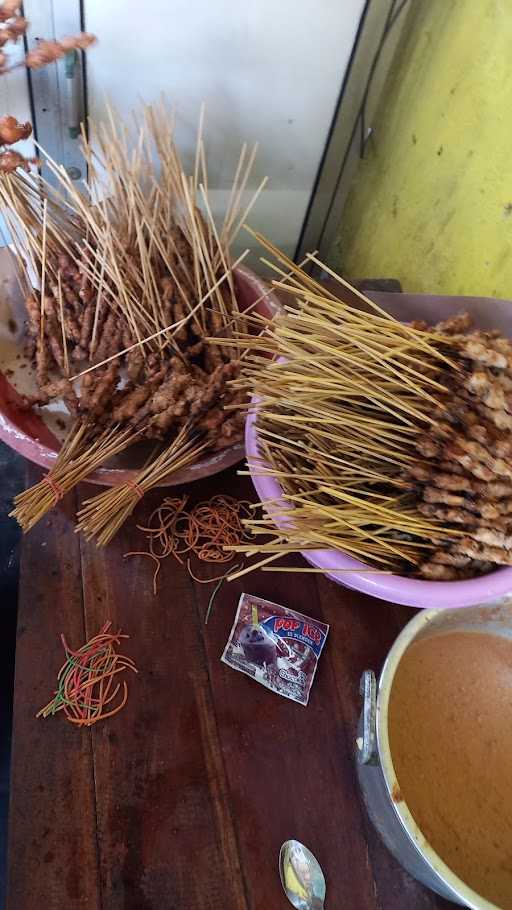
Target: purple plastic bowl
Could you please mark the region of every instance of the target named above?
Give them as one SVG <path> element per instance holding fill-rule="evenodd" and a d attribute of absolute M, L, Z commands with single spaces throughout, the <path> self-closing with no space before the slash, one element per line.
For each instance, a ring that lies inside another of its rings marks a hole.
<path fill-rule="evenodd" d="M 394 575 L 370 574 L 363 563 L 336 549 L 301 551 L 304 558 L 313 566 L 324 570 L 326 576 L 337 583 L 383 600 L 416 608 L 433 608 L 442 609 L 467 607 L 497 600 L 512 593 L 512 568 L 502 568 L 477 579 L 448 582 L 425 581 Z M 257 443 L 256 421 L 258 401 L 253 397 L 252 406 L 247 415 L 245 431 L 245 448 L 252 480 L 261 502 L 280 500 L 285 503 L 281 486 L 274 477 L 257 475 L 253 459 L 259 459 L 258 468 L 262 465 Z M 353 570 L 345 574 L 338 572 L 346 569 Z"/>
<path fill-rule="evenodd" d="M 441 609 L 471 606 L 496 600 L 512 594 L 512 568 L 499 569 L 485 576 L 471 580 L 448 582 L 423 581 L 392 575 L 368 574 L 365 565 L 340 551 L 330 550 L 311 550 L 302 552 L 305 559 L 337 583 L 387 601 L 417 608 L 436 608 Z M 475 325 L 482 329 L 498 329 L 506 336 L 512 339 L 512 301 L 493 298 L 371 292 L 367 295 L 401 322 L 421 318 L 432 324 L 462 311 L 467 311 L 472 315 Z M 283 499 L 283 491 L 275 478 L 256 476 L 249 463 L 253 484 L 261 500 Z M 258 455 L 255 421 L 257 401 L 253 399 L 253 409 L 248 415 L 246 426 L 246 454 L 249 461 Z M 333 570 L 353 570 L 344 575 Z M 331 284 L 331 290 L 337 293 L 337 285 Z M 355 297 L 353 305 L 360 305 Z"/>

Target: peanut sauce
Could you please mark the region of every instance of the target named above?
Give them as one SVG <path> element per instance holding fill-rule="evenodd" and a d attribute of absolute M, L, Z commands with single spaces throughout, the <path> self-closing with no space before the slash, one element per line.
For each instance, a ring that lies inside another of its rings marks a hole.
<path fill-rule="evenodd" d="M 450 869 L 477 893 L 504 910 L 512 910 L 512 640 L 492 634 L 475 631 L 453 631 L 431 635 L 414 642 L 405 653 L 395 674 L 389 704 L 389 737 L 392 758 L 399 786 L 399 798 L 403 798 L 423 835 Z"/>

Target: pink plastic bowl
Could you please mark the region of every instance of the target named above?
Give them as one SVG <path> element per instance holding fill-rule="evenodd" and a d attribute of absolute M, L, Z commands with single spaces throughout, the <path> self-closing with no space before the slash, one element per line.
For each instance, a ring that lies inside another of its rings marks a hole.
<path fill-rule="evenodd" d="M 304 558 L 313 566 L 324 570 L 326 576 L 337 583 L 387 601 L 417 608 L 436 608 L 441 609 L 465 607 L 498 600 L 512 593 L 512 568 L 502 568 L 476 579 L 448 582 L 425 581 L 393 575 L 368 574 L 364 564 L 340 551 L 327 549 L 303 551 Z M 508 301 L 480 298 L 414 296 L 402 294 L 371 294 L 373 298 L 399 319 L 423 318 L 433 322 L 465 309 L 473 313 L 476 325 L 482 328 L 498 328 L 508 336 L 512 336 L 512 304 Z M 257 442 L 256 421 L 258 402 L 253 398 L 253 406 L 247 415 L 245 435 L 246 454 L 253 483 L 261 501 L 279 500 L 284 501 L 282 488 L 276 479 L 270 476 L 259 476 L 254 461 L 260 458 Z M 353 570 L 344 575 L 333 570 Z"/>
<path fill-rule="evenodd" d="M 20 408 L 20 397 L 5 375 L 0 372 L 0 440 L 31 461 L 45 468 L 50 468 L 54 463 L 60 448 L 60 443 L 39 415 L 33 411 Z M 200 460 L 189 467 L 168 476 L 158 485 L 171 486 L 189 482 L 215 474 L 239 462 L 244 456 L 244 445 L 240 442 Z M 236 292 L 239 308 L 244 311 L 258 300 L 254 310 L 266 316 L 272 316 L 279 304 L 274 295 L 268 293 L 268 287 L 249 268 L 239 267 L 234 271 Z M 136 473 L 132 450 L 121 456 L 122 462 L 98 469 L 88 480 L 101 485 L 114 485 L 132 480 Z"/>

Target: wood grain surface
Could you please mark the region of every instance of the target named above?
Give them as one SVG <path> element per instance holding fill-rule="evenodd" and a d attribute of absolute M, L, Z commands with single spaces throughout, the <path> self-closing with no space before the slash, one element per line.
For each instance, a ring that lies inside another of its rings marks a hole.
<path fill-rule="evenodd" d="M 170 559 L 162 566 L 157 597 L 152 594 L 153 563 L 141 556 L 125 558 L 124 554 L 144 543 L 135 523 L 146 518 L 164 494 L 158 491 L 150 495 L 107 550 L 98 550 L 73 533 L 74 498 L 70 497 L 26 538 L 23 546 L 16 670 L 10 830 L 8 910 L 268 910 L 288 907 L 277 873 L 278 850 L 290 836 L 304 841 L 320 859 L 327 879 L 327 910 L 435 910 L 452 906 L 414 882 L 391 857 L 368 822 L 357 788 L 353 752 L 359 705 L 358 682 L 364 668 L 378 671 L 393 640 L 413 612 L 357 594 L 317 576 L 257 572 L 221 588 L 207 626 L 204 620 L 212 586 L 192 582 L 185 568 Z M 331 627 L 307 709 L 280 697 L 220 662 L 241 591 L 246 590 L 328 622 Z M 49 700 L 62 659 L 61 632 L 77 647 L 108 618 L 132 636 L 124 648 L 137 664 L 140 675 L 129 679 L 129 701 L 122 713 L 88 730 L 76 730 L 61 717 L 35 720 L 36 711 Z M 194 502 L 220 491 L 255 499 L 250 482 L 231 471 L 190 487 Z M 194 567 L 203 579 L 217 573 L 215 567 Z M 91 492 L 85 486 L 77 495 L 82 500 Z"/>

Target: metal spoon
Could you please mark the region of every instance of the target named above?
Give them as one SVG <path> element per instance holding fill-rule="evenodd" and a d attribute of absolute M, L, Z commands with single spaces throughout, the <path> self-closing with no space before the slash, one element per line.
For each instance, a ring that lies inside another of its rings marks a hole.
<path fill-rule="evenodd" d="M 288 840 L 282 845 L 279 856 L 279 870 L 282 886 L 291 904 L 298 910 L 324 910 L 324 905 L 326 890 L 325 878 L 319 863 L 310 850 L 296 840 Z"/>

